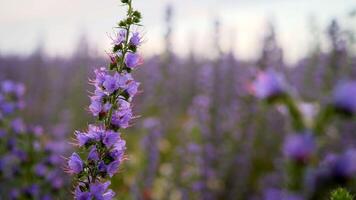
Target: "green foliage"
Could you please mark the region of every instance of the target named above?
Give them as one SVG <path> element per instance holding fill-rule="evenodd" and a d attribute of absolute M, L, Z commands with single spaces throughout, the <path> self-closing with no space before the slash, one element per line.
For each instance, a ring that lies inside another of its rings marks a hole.
<path fill-rule="evenodd" d="M 349 193 L 346 189 L 342 188 L 340 188 L 333 190 L 331 193 L 331 195 L 330 200 L 353 200 L 354 198 L 354 196 Z"/>

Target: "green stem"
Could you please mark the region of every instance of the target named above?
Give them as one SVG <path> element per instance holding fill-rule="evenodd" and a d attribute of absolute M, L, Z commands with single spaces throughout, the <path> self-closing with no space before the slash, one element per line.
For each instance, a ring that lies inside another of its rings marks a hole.
<path fill-rule="evenodd" d="M 283 100 L 284 103 L 288 110 L 291 117 L 292 123 L 293 128 L 298 132 L 305 130 L 306 127 L 304 122 L 303 117 L 300 111 L 297 106 L 293 100 L 290 96 L 286 96 Z"/>
<path fill-rule="evenodd" d="M 329 123 L 329 122 L 332 118 L 332 113 L 333 115 L 334 110 L 332 106 L 328 105 L 323 109 L 321 110 L 316 118 L 315 122 L 314 123 L 313 130 L 316 135 L 320 135 L 324 133 L 326 128 Z"/>
<path fill-rule="evenodd" d="M 123 49 L 122 53 L 122 57 L 121 62 L 119 66 L 117 66 L 116 71 L 119 73 L 121 73 L 124 65 L 125 56 L 128 51 L 129 41 L 129 36 L 131 27 L 131 23 L 128 23 L 127 27 L 125 28 L 126 32 L 125 40 Z M 105 120 L 106 128 L 109 128 L 111 123 L 112 116 L 114 108 L 113 105 L 110 109 L 108 114 Z M 128 3 L 128 12 L 127 16 L 128 18 L 132 18 L 131 13 L 132 15 L 132 0 L 130 0 Z M 116 95 L 113 95 L 110 100 L 110 104 L 114 104 L 116 100 Z"/>

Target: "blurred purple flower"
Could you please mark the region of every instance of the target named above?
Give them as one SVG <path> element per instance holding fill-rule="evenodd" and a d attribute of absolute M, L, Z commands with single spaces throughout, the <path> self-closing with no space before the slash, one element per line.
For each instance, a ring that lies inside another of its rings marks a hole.
<path fill-rule="evenodd" d="M 269 100 L 282 95 L 287 92 L 286 91 L 286 87 L 285 82 L 281 74 L 278 73 L 273 70 L 266 70 L 268 71 L 261 72 L 258 74 L 257 79 L 253 82 L 252 87 L 252 91 L 255 96 L 261 99 L 265 99 Z"/>
<path fill-rule="evenodd" d="M 35 174 L 39 176 L 45 176 L 45 173 L 46 175 L 48 169 L 47 168 L 44 164 L 40 163 L 36 165 L 34 171 L 35 169 Z"/>
<path fill-rule="evenodd" d="M 26 130 L 26 126 L 21 118 L 17 118 L 13 120 L 11 124 L 12 129 L 16 132 L 14 133 L 24 133 Z"/>
<path fill-rule="evenodd" d="M 349 82 L 344 82 L 337 85 L 333 93 L 333 104 L 338 111 L 344 112 L 347 114 L 354 114 L 356 111 L 356 81 L 351 81 Z"/>
<path fill-rule="evenodd" d="M 356 149 L 350 149 L 343 153 L 344 154 L 338 155 L 332 154 L 327 156 L 323 162 L 323 165 L 327 167 L 330 171 L 332 176 L 338 179 L 347 180 L 352 178 L 355 177 L 356 173 Z"/>
<path fill-rule="evenodd" d="M 304 198 L 295 194 L 288 193 L 287 191 L 284 191 L 276 189 L 267 189 L 264 194 L 264 200 L 303 200 Z"/>
<path fill-rule="evenodd" d="M 298 134 L 293 134 L 286 137 L 283 148 L 283 152 L 284 154 L 287 158 L 297 162 L 298 163 L 304 164 L 309 161 L 314 153 L 316 148 L 314 139 L 312 135 L 308 133 L 302 133 Z"/>

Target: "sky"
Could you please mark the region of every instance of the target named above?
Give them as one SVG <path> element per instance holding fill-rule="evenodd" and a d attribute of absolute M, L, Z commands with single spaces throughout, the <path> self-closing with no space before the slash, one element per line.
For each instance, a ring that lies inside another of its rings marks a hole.
<path fill-rule="evenodd" d="M 356 8 L 356 2 L 352 0 L 134 0 L 134 6 L 143 13 L 143 28 L 138 29 L 144 33 L 145 41 L 141 51 L 147 56 L 157 54 L 163 51 L 164 47 L 163 39 L 165 32 L 164 13 L 167 5 L 173 5 L 173 33 L 172 37 L 173 51 L 183 56 L 188 55 L 192 48 L 197 55 L 208 57 L 214 56 L 214 22 L 218 20 L 220 24 L 220 41 L 223 51 L 233 50 L 236 56 L 246 59 L 256 57 L 260 50 L 262 39 L 267 29 L 266 22 L 272 22 L 275 26 L 279 43 L 285 50 L 285 58 L 292 61 L 306 54 L 313 41 L 310 29 L 308 28 L 312 21 L 318 25 L 321 34 L 325 33 L 325 28 L 332 18 L 336 18 L 346 25 L 356 25 L 356 19 L 350 19 L 346 16 L 351 10 Z M 125 9 L 120 6 L 119 0 L 0 0 L 0 54 L 29 54 L 42 43 L 46 54 L 53 56 L 64 56 L 69 55 L 76 49 L 79 37 L 85 35 L 95 51 L 104 53 L 110 46 L 109 34 L 113 34 L 113 27 L 120 18 L 124 15 Z"/>

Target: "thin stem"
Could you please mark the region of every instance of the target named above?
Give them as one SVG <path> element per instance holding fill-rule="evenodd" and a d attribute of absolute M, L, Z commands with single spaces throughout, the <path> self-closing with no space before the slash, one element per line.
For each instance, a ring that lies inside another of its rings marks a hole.
<path fill-rule="evenodd" d="M 299 132 L 305 130 L 306 127 L 301 113 L 294 101 L 290 96 L 286 96 L 283 101 L 287 108 L 291 117 L 292 121 L 292 125 L 295 131 Z"/>
<path fill-rule="evenodd" d="M 125 28 L 126 32 L 124 44 L 123 46 L 122 57 L 120 65 L 116 67 L 116 71 L 119 73 L 121 73 L 124 65 L 125 57 L 125 56 L 128 51 L 129 41 L 129 36 L 131 27 L 131 23 L 128 23 L 127 27 Z M 114 107 L 112 106 L 109 110 L 109 112 L 105 120 L 106 124 L 106 128 L 109 128 L 111 123 Z M 127 13 L 128 18 L 132 18 L 131 14 L 132 12 L 132 0 L 130 0 L 128 3 L 128 15 Z M 112 98 L 111 96 L 110 103 L 113 105 L 117 98 L 115 94 Z"/>
<path fill-rule="evenodd" d="M 313 128 L 314 133 L 318 135 L 320 135 L 324 133 L 326 128 L 329 123 L 328 122 L 332 119 L 332 115 L 334 111 L 334 110 L 331 105 L 330 107 L 329 105 L 322 110 L 321 110 L 316 118 Z"/>

